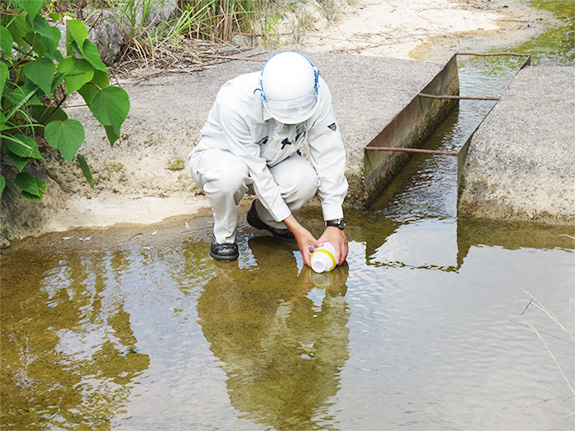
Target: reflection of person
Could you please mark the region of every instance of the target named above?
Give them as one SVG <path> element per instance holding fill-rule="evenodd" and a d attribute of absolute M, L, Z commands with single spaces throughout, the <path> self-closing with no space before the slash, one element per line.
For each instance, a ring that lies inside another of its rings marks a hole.
<path fill-rule="evenodd" d="M 344 264 L 333 271 L 333 284 L 326 289 L 320 306 L 306 296 L 313 287 L 310 277 L 311 269 L 305 266 L 299 275 L 293 249 L 278 247 L 270 237 L 249 239 L 249 245 L 258 265 L 248 269 L 241 269 L 236 265 L 217 265 L 218 275 L 207 284 L 198 301 L 199 322 L 214 354 L 220 361 L 228 377 L 226 382 L 231 404 L 241 412 L 245 418 L 278 429 L 319 429 L 318 419 L 325 411 L 328 400 L 339 390 L 340 372 L 348 356 L 348 329 L 349 311 L 344 300 L 348 266 Z"/>
<path fill-rule="evenodd" d="M 325 242 L 331 242 L 336 250 L 338 264 L 342 264 L 348 255 L 348 250 L 342 206 L 347 190 L 345 175 L 345 151 L 331 103 L 331 94 L 327 85 L 311 62 L 304 55 L 294 52 L 280 52 L 269 59 L 261 71 L 242 75 L 229 81 L 220 89 L 202 132 L 202 138 L 190 155 L 190 169 L 195 182 L 205 191 L 214 212 L 214 239 L 209 253 L 215 260 L 230 261 L 237 259 L 239 255 L 236 239 L 239 214 L 237 205 L 246 192 L 254 192 L 257 197 L 247 215 L 248 223 L 254 227 L 269 231 L 276 238 L 297 242 L 305 264 L 309 266 L 309 249 Z M 319 191 L 326 228 L 318 240 L 295 219 L 302 206 L 313 197 Z M 311 163 L 301 156 L 300 149 L 308 141 Z"/>

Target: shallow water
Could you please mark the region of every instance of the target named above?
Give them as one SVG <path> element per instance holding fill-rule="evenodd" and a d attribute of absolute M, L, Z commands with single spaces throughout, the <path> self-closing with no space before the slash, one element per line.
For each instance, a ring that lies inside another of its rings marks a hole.
<path fill-rule="evenodd" d="M 571 382 L 573 375 L 573 346 L 566 334 L 533 304 L 522 314 L 532 294 L 568 328 L 573 328 L 573 240 L 563 236 L 565 228 L 428 217 L 408 222 L 396 221 L 377 213 L 349 212 L 351 252 L 347 264 L 322 277 L 309 272 L 291 245 L 279 244 L 242 224 L 239 262 L 221 265 L 208 257 L 210 231 L 201 228 L 207 220 L 193 219 L 189 231 L 182 220 L 156 226 L 84 232 L 48 235 L 16 245 L 2 256 L 2 422 L 6 429 L 342 429 L 566 429 L 573 426 L 573 399 L 565 400 L 570 390 L 538 336 L 527 326 L 530 321 L 540 331 Z M 317 232 L 317 209 L 308 209 L 301 218 Z M 95 233 L 91 241 L 78 240 Z"/>
<path fill-rule="evenodd" d="M 224 264 L 209 259 L 210 214 L 178 219 L 152 226 L 51 234 L 14 244 L 1 255 L 1 429 L 24 430 L 57 429 L 283 430 L 300 429 L 365 430 L 385 429 L 560 430 L 575 428 L 575 402 L 569 385 L 575 385 L 574 334 L 575 239 L 575 228 L 457 218 L 455 160 L 448 156 L 415 156 L 370 211 L 347 211 L 350 252 L 347 264 L 321 276 L 304 267 L 295 248 L 262 235 L 241 221 L 239 241 L 241 256 L 237 262 Z M 462 95 L 498 96 L 516 70 L 514 59 L 467 60 L 461 66 Z M 492 102 L 463 100 L 425 148 L 456 151 L 491 106 Z M 322 231 L 319 208 L 309 207 L 299 219 L 317 235 Z M 243 214 L 250 202 L 242 203 Z"/>

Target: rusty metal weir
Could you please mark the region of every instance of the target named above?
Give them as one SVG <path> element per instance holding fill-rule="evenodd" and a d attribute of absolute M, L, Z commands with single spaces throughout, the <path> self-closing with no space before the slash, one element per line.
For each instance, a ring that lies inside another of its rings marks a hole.
<path fill-rule="evenodd" d="M 464 164 L 470 141 L 476 131 L 493 108 L 486 114 L 484 118 L 471 133 L 467 140 L 458 152 L 430 150 L 417 148 L 437 127 L 459 100 L 488 100 L 497 102 L 500 98 L 486 97 L 471 97 L 459 95 L 459 84 L 457 60 L 457 56 L 516 56 L 526 58 L 518 71 L 530 64 L 530 54 L 508 53 L 455 53 L 444 67 L 419 94 L 415 96 L 405 108 L 364 148 L 364 176 L 366 196 L 366 206 L 370 206 L 378 197 L 380 193 L 407 161 L 410 153 L 422 153 L 436 155 L 458 156 L 457 175 L 458 190 L 462 177 Z"/>

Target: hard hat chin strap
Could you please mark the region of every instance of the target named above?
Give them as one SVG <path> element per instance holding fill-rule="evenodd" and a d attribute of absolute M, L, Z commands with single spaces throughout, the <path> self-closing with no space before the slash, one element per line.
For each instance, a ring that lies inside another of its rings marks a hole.
<path fill-rule="evenodd" d="M 263 90 L 263 86 L 260 77 L 260 87 L 256 88 L 253 93 L 254 94 L 259 91 L 264 101 L 267 102 L 267 100 L 265 94 Z"/>

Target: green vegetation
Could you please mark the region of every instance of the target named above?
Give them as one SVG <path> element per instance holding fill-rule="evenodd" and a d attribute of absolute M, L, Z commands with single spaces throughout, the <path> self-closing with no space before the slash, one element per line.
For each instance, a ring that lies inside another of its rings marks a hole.
<path fill-rule="evenodd" d="M 48 23 L 41 13 L 45 0 L 11 0 L 12 4 L 4 3 L 0 12 L 0 34 L 2 55 L 0 59 L 0 85 L 2 92 L 0 119 L 1 157 L 0 196 L 9 182 L 21 189 L 24 198 L 34 201 L 41 200 L 46 189 L 45 182 L 24 170 L 29 163 L 43 158 L 41 149 L 48 147 L 56 148 L 69 165 L 75 159 L 79 164 L 88 182 L 93 186 L 92 176 L 85 158 L 78 153 L 85 139 L 83 124 L 76 120 L 70 119 L 61 107 L 69 93 L 76 91 L 81 95 L 94 116 L 104 127 L 111 146 L 119 139 L 121 126 L 127 115 L 130 107 L 128 95 L 123 89 L 110 85 L 107 67 L 101 61 L 96 45 L 89 40 L 87 27 L 80 20 L 70 19 L 66 22 L 66 54 L 57 49 L 61 38 L 60 30 Z M 61 16 L 53 12 L 50 17 L 56 22 Z"/>
<path fill-rule="evenodd" d="M 532 54 L 532 64 L 537 65 L 560 64 L 575 64 L 575 9 L 573 1 L 557 0 L 531 0 L 530 5 L 553 13 L 554 18 L 560 23 L 553 23 L 549 25 L 549 29 L 538 36 L 513 49 L 520 52 L 527 52 Z"/>
<path fill-rule="evenodd" d="M 126 53 L 130 58 L 154 59 L 160 50 L 166 48 L 168 53 L 184 50 L 199 59 L 186 40 L 203 39 L 220 42 L 228 42 L 238 35 L 261 41 L 264 46 L 276 46 L 278 42 L 278 31 L 287 13 L 297 14 L 298 5 L 307 4 L 306 0 L 179 0 L 175 19 L 159 19 L 161 0 L 3 0 L 0 7 L 0 37 L 1 41 L 0 82 L 2 93 L 0 116 L 1 160 L 0 183 L 0 197 L 7 185 L 21 188 L 23 197 L 35 201 L 40 200 L 47 188 L 44 181 L 31 175 L 26 167 L 29 163 L 38 164 L 50 147 L 56 149 L 68 164 L 78 163 L 90 185 L 94 186 L 92 175 L 86 159 L 79 152 L 84 142 L 84 127 L 80 122 L 69 118 L 64 110 L 66 97 L 77 90 L 96 119 L 104 126 L 108 140 L 112 146 L 119 139 L 121 126 L 128 113 L 130 105 L 127 93 L 119 87 L 111 86 L 107 67 L 102 61 L 95 44 L 88 39 L 88 28 L 98 20 L 105 19 L 97 10 L 114 9 L 126 44 Z M 63 17 L 66 24 L 66 45 L 62 53 L 59 47 L 61 36 L 60 30 L 49 22 L 61 22 Z M 332 5 L 335 0 L 324 0 L 319 4 Z"/>

